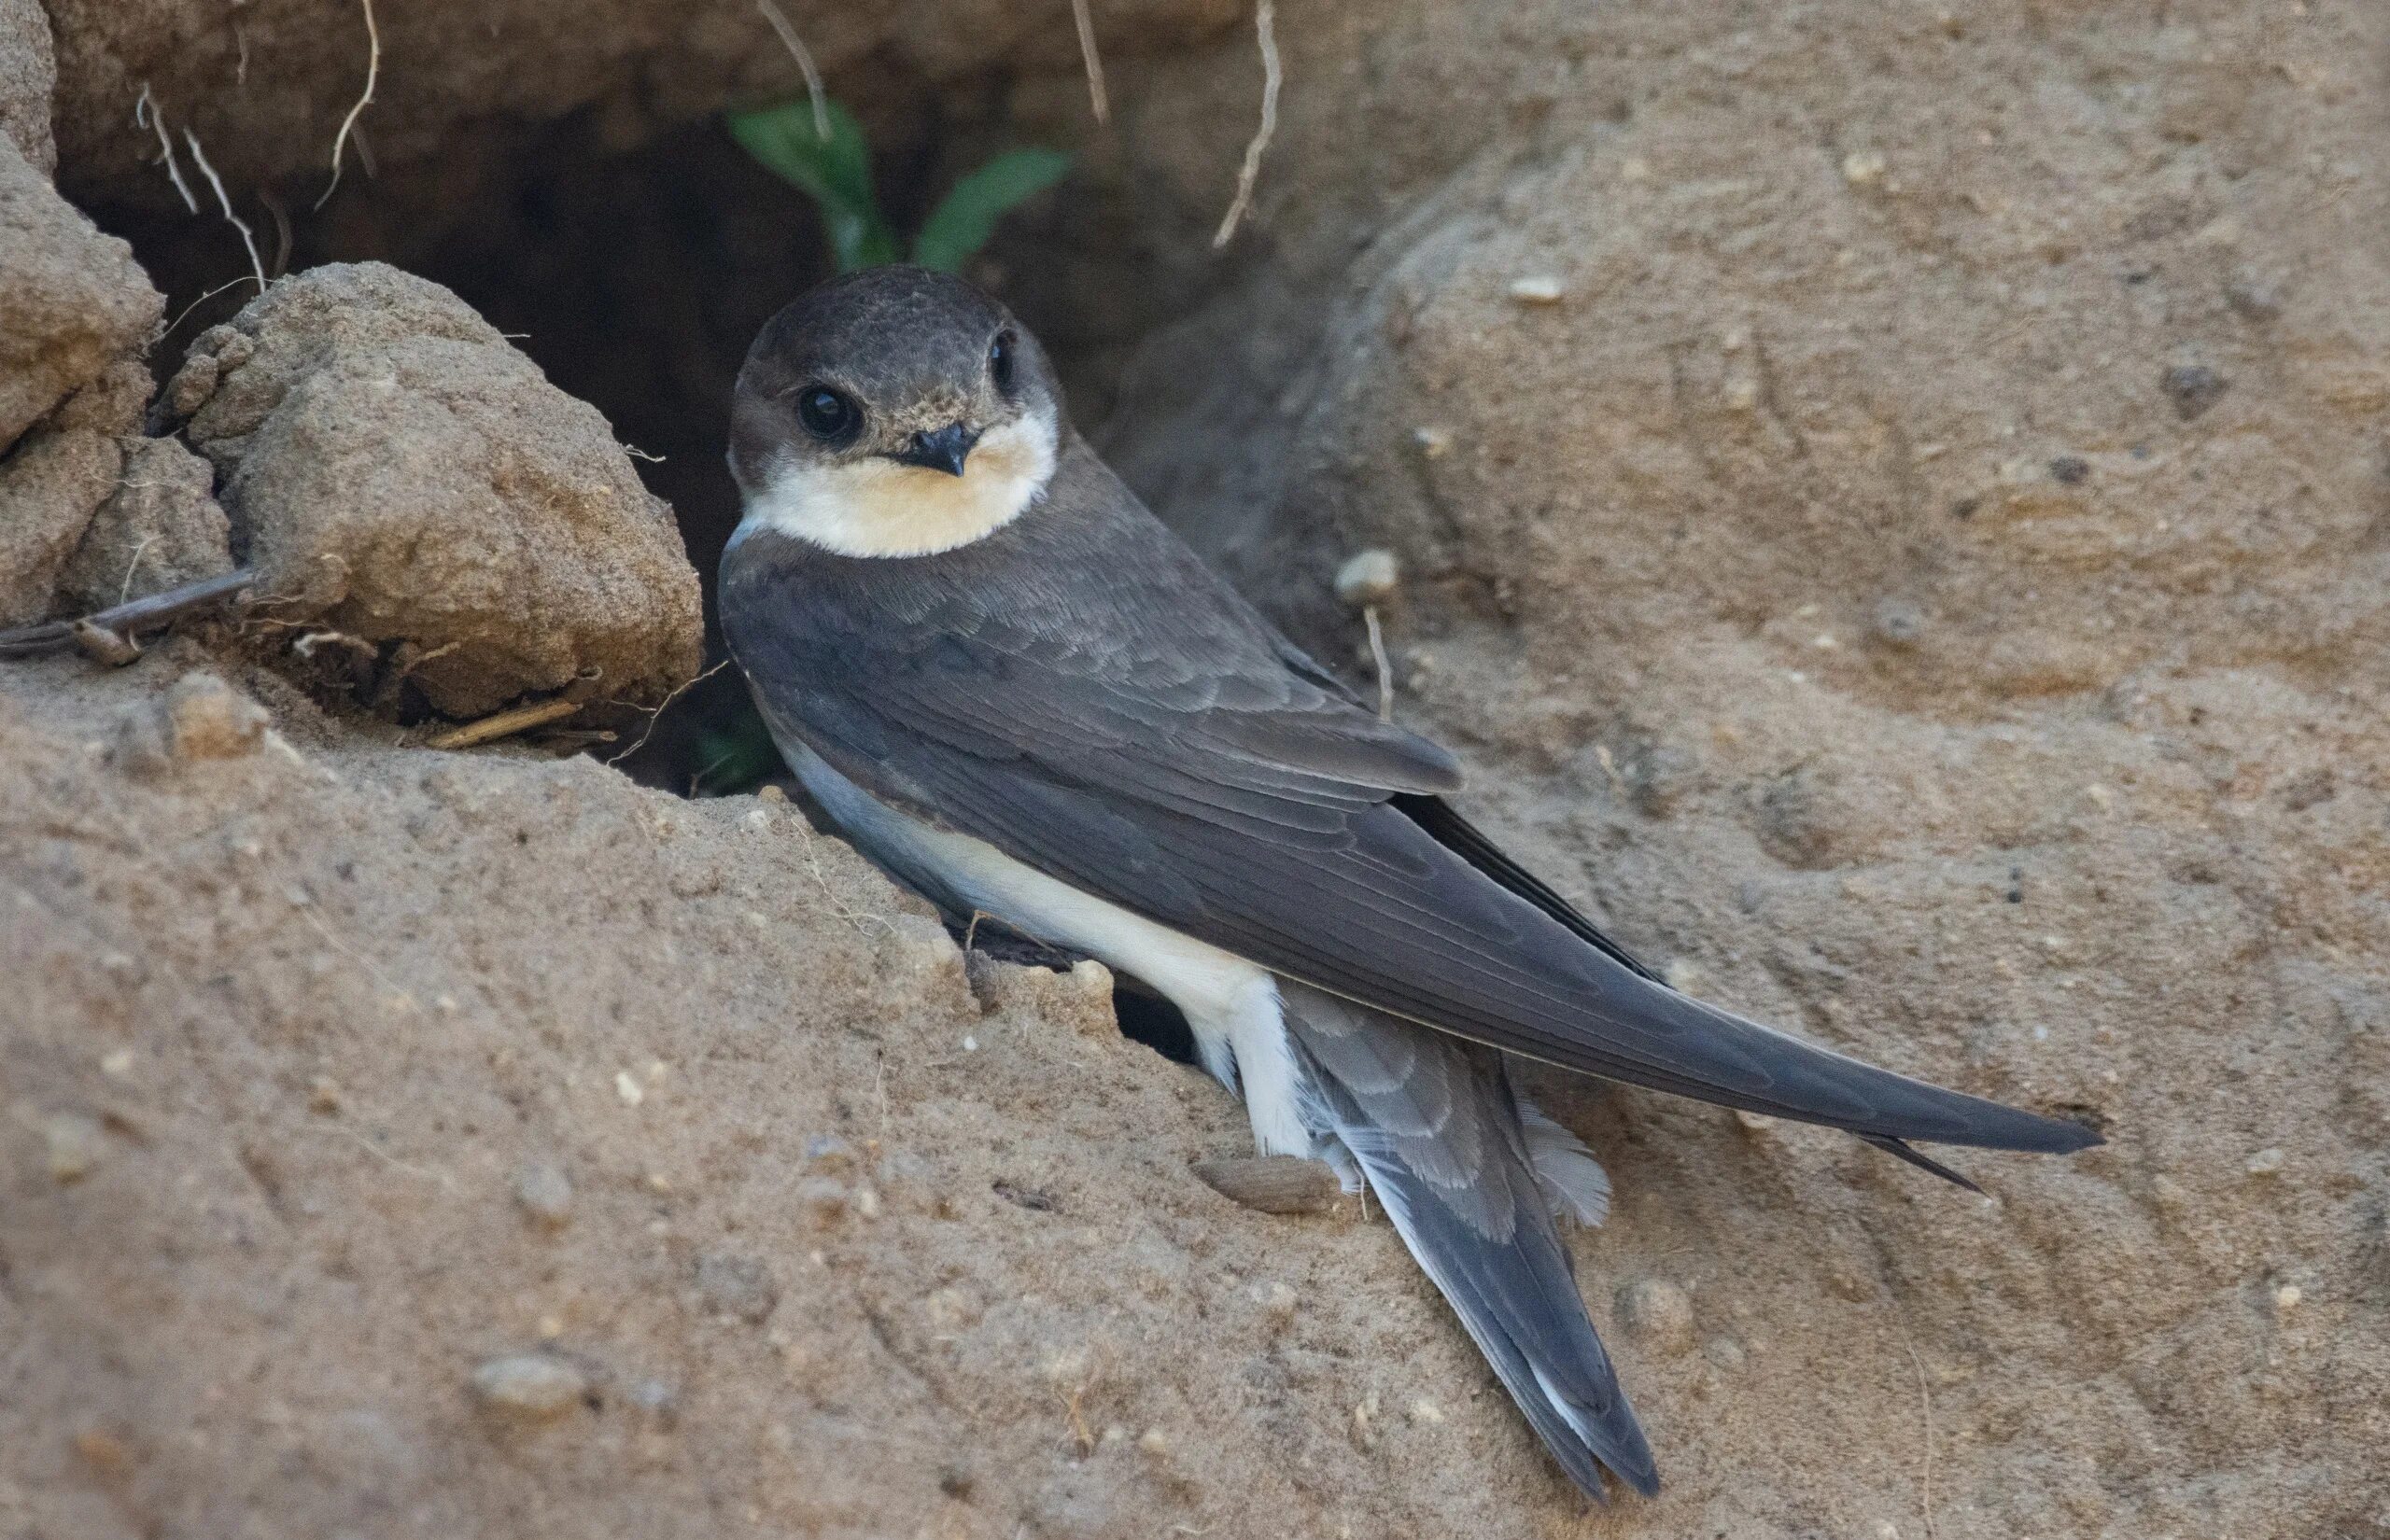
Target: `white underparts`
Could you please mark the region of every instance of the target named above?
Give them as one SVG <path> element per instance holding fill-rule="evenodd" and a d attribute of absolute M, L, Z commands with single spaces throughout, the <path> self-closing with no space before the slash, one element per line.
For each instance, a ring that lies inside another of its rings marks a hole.
<path fill-rule="evenodd" d="M 1205 1070 L 1243 1096 L 1258 1154 L 1327 1157 L 1355 1187 L 1359 1176 L 1333 1136 L 1313 1137 L 1329 1119 L 1303 1114 L 1308 1093 L 1284 1022 L 1277 980 L 1268 970 L 1053 878 L 970 835 L 938 830 L 879 801 L 792 737 L 780 745 L 798 778 L 857 847 L 905 881 L 963 912 L 981 911 L 1048 944 L 1085 952 L 1161 993 L 1186 1015 Z M 1592 1225 L 1602 1223 L 1610 1202 L 1608 1175 L 1582 1142 L 1530 1103 L 1519 1104 L 1529 1161 L 1554 1212 Z"/>
<path fill-rule="evenodd" d="M 1043 496 L 1055 467 L 1058 427 L 1052 413 L 1039 412 L 991 429 L 972 448 L 961 475 L 869 455 L 848 460 L 807 463 L 785 455 L 772 468 L 763 486 L 747 497 L 741 529 L 768 528 L 844 556 L 888 557 L 926 555 L 970 544 L 1009 523 Z"/>

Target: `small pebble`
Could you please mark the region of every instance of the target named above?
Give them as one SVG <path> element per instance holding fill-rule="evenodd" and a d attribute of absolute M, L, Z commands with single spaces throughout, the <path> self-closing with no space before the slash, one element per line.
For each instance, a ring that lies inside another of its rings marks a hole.
<path fill-rule="evenodd" d="M 101 1058 L 99 1066 L 103 1073 L 112 1078 L 123 1078 L 131 1074 L 134 1060 L 132 1051 L 128 1049 L 117 1049 L 106 1054 Z"/>
<path fill-rule="evenodd" d="M 1322 1161 L 1288 1155 L 1229 1157 L 1196 1161 L 1191 1168 L 1200 1180 L 1233 1202 L 1262 1212 L 1284 1215 L 1325 1213 L 1331 1211 L 1342 1195 L 1342 1185 L 1333 1169 Z"/>
<path fill-rule="evenodd" d="M 808 1214 L 818 1225 L 826 1225 L 845 1217 L 850 1208 L 849 1194 L 840 1183 L 824 1177 L 812 1177 L 799 1183 L 793 1195 L 800 1211 Z"/>
<path fill-rule="evenodd" d="M 1435 1426 L 1443 1424 L 1446 1421 L 1445 1414 L 1435 1403 L 1424 1396 L 1416 1396 L 1406 1407 L 1406 1418 L 1414 1425 Z"/>
<path fill-rule="evenodd" d="M 1666 1356 L 1678 1356 L 1694 1346 L 1695 1335 L 1693 1304 L 1685 1289 L 1666 1280 L 1643 1279 L 1624 1286 L 1617 1296 L 1617 1311 L 1622 1327 L 1630 1335 L 1650 1344 Z"/>
<path fill-rule="evenodd" d="M 2078 455 L 2068 455 L 2052 458 L 2048 467 L 2052 479 L 2063 485 L 2077 485 L 2087 481 L 2090 475 L 2091 468 L 2088 460 Z"/>
<path fill-rule="evenodd" d="M 471 1375 L 471 1391 L 485 1408 L 527 1421 L 544 1422 L 563 1416 L 582 1402 L 589 1388 L 586 1377 L 576 1365 L 551 1354 L 536 1352 L 503 1356 L 484 1362 Z"/>
<path fill-rule="evenodd" d="M 715 1253 L 699 1256 L 695 1267 L 697 1289 L 711 1311 L 754 1324 L 767 1318 L 779 1301 L 780 1294 L 766 1266 L 757 1258 L 739 1254 Z"/>
<path fill-rule="evenodd" d="M 513 1198 L 527 1219 L 547 1229 L 561 1229 L 569 1223 L 574 1195 L 569 1179 L 560 1168 L 545 1159 L 531 1159 L 517 1167 L 513 1177 Z"/>
<path fill-rule="evenodd" d="M 2273 1300 L 2277 1309 L 2288 1309 L 2299 1306 L 2303 1298 L 2303 1291 L 2296 1284 L 2283 1284 L 2273 1292 Z"/>
<path fill-rule="evenodd" d="M 1272 1325 L 1282 1328 L 1292 1321 L 1300 1302 L 1299 1293 L 1284 1281 L 1273 1281 L 1254 1284 L 1249 1293 Z"/>
<path fill-rule="evenodd" d="M 636 1108 L 643 1102 L 645 1091 L 637 1079 L 628 1071 L 617 1071 L 614 1080 L 614 1086 L 618 1096 L 625 1105 Z"/>
<path fill-rule="evenodd" d="M 78 1113 L 57 1113 L 44 1119 L 42 1126 L 49 1170 L 53 1180 L 63 1185 L 85 1179 L 107 1155 L 106 1133 L 96 1120 Z"/>
<path fill-rule="evenodd" d="M 343 1104 L 342 1091 L 336 1083 L 328 1076 L 316 1075 L 310 1080 L 308 1105 L 310 1111 L 319 1115 L 330 1115 L 339 1112 Z"/>
<path fill-rule="evenodd" d="M 2274 287 L 2256 280 L 2243 278 L 2228 284 L 2225 291 L 2227 301 L 2231 309 L 2243 319 L 2263 324 L 2278 319 L 2282 313 L 2281 296 Z"/>
<path fill-rule="evenodd" d="M 1914 646 L 1921 637 L 1926 627 L 1926 616 L 1918 605 L 1906 599 L 1888 597 L 1878 602 L 1875 609 L 1871 623 L 1872 634 L 1880 641 L 1891 647 L 1904 649 Z"/>
<path fill-rule="evenodd" d="M 1538 307 L 1556 305 L 1565 299 L 1566 289 L 1560 279 L 1554 276 L 1539 274 L 1522 277 L 1511 281 L 1507 287 L 1507 294 L 1513 301 L 1522 305 Z"/>
<path fill-rule="evenodd" d="M 1399 561 L 1393 552 L 1384 549 L 1369 549 L 1354 554 L 1340 567 L 1334 580 L 1334 590 L 1340 601 L 1356 611 L 1372 605 L 1384 605 L 1398 593 L 1400 581 Z"/>
<path fill-rule="evenodd" d="M 1413 429 L 1413 438 L 1423 458 L 1431 460 L 1440 459 L 1449 454 L 1454 442 L 1454 434 L 1447 428 L 1435 426 L 1423 426 Z"/>
<path fill-rule="evenodd" d="M 1872 187 L 1882 183 L 1888 172 L 1888 162 L 1884 155 L 1872 149 L 1851 151 L 1842 161 L 1841 171 L 1847 183 L 1854 187 Z"/>
<path fill-rule="evenodd" d="M 2206 366 L 2182 366 L 2167 370 L 2161 379 L 2161 388 L 2172 402 L 2179 417 L 2186 422 L 2197 418 L 2211 409 L 2227 390 L 2228 382 L 2215 371 Z"/>
<path fill-rule="evenodd" d="M 73 1444 L 78 1455 L 96 1471 L 112 1474 L 127 1469 L 132 1460 L 132 1452 L 122 1439 L 107 1428 L 96 1425 L 84 1428 L 75 1435 Z"/>
<path fill-rule="evenodd" d="M 2257 1152 L 2250 1157 L 2245 1168 L 2248 1174 L 2255 1176 L 2270 1176 L 2279 1173 L 2285 1166 L 2285 1158 L 2284 1151 L 2277 1147 L 2268 1147 Z"/>
<path fill-rule="evenodd" d="M 821 1170 L 836 1171 L 851 1169 L 855 1162 L 855 1153 L 849 1141 L 838 1136 L 833 1134 L 816 1136 L 808 1141 L 804 1148 L 804 1159 L 808 1165 Z"/>

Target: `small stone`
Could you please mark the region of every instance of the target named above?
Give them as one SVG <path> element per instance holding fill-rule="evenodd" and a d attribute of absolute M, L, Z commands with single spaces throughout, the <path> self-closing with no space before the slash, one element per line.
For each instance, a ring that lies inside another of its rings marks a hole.
<path fill-rule="evenodd" d="M 548 1160 L 534 1158 L 517 1166 L 513 1177 L 513 1198 L 527 1219 L 541 1227 L 552 1230 L 564 1228 L 570 1221 L 574 1194 L 570 1180 L 563 1169 Z"/>
<path fill-rule="evenodd" d="M 2274 287 L 2252 278 L 2241 278 L 2228 284 L 2224 294 L 2230 308 L 2244 320 L 2263 324 L 2277 320 L 2282 313 L 2281 295 Z"/>
<path fill-rule="evenodd" d="M 1171 1446 L 1168 1437 L 1160 1427 L 1146 1429 L 1137 1439 L 1137 1447 L 1143 1452 L 1150 1456 L 1163 1456 L 1170 1451 Z"/>
<path fill-rule="evenodd" d="M 808 1166 L 821 1171 L 845 1171 L 854 1168 L 856 1158 L 855 1152 L 849 1141 L 834 1133 L 810 1138 L 804 1147 L 804 1159 Z"/>
<path fill-rule="evenodd" d="M 1405 1413 L 1407 1419 L 1413 1425 L 1438 1426 L 1446 1422 L 1446 1416 L 1437 1404 L 1424 1396 L 1414 1396 L 1408 1405 Z"/>
<path fill-rule="evenodd" d="M 1692 1349 L 1696 1339 L 1692 1299 L 1683 1288 L 1666 1280 L 1645 1279 L 1630 1283 L 1619 1291 L 1616 1309 L 1624 1330 L 1667 1356 L 1677 1356 Z"/>
<path fill-rule="evenodd" d="M 2088 480 L 2091 472 L 2089 462 L 2080 455 L 2067 455 L 2055 457 L 2049 463 L 2048 469 L 2053 480 L 2063 485 L 2079 485 Z"/>
<path fill-rule="evenodd" d="M 1282 1329 L 1292 1321 L 1300 1302 L 1299 1293 L 1284 1281 L 1273 1281 L 1253 1285 L 1248 1292 L 1273 1329 Z"/>
<path fill-rule="evenodd" d="M 1847 154 L 1841 164 L 1841 172 L 1847 183 L 1853 187 L 1865 188 L 1877 186 L 1884 181 L 1889 168 L 1886 157 L 1877 150 L 1861 149 Z"/>
<path fill-rule="evenodd" d="M 614 1078 L 614 1087 L 619 1098 L 626 1106 L 636 1108 L 643 1103 L 645 1092 L 639 1081 L 628 1071 L 617 1072 Z"/>
<path fill-rule="evenodd" d="M 56 1183 L 66 1184 L 82 1180 L 105 1159 L 108 1152 L 105 1131 L 96 1120 L 78 1113 L 54 1113 L 42 1121 L 49 1172 Z"/>
<path fill-rule="evenodd" d="M 1342 1195 L 1342 1185 L 1333 1169 L 1324 1162 L 1289 1155 L 1216 1158 L 1195 1162 L 1192 1169 L 1199 1179 L 1230 1200 L 1259 1211 L 1277 1215 L 1328 1213 Z"/>
<path fill-rule="evenodd" d="M 1454 436 L 1450 429 L 1437 426 L 1421 426 L 1413 430 L 1413 439 L 1423 458 L 1430 460 L 1441 459 L 1450 453 L 1454 443 Z"/>
<path fill-rule="evenodd" d="M 127 1469 L 132 1462 L 132 1452 L 122 1438 L 111 1430 L 103 1426 L 94 1425 L 85 1427 L 75 1435 L 73 1441 L 76 1451 L 94 1471 L 112 1475 Z"/>
<path fill-rule="evenodd" d="M 800 1211 L 809 1215 L 817 1225 L 827 1225 L 844 1218 L 850 1208 L 848 1191 L 837 1182 L 822 1177 L 812 1177 L 799 1183 L 793 1195 Z"/>
<path fill-rule="evenodd" d="M 1385 604 L 1398 594 L 1400 582 L 1399 562 L 1394 553 L 1384 549 L 1369 549 L 1357 553 L 1342 564 L 1334 579 L 1334 589 L 1340 601 L 1356 611 L 1369 606 Z"/>
<path fill-rule="evenodd" d="M 2186 422 L 2196 419 L 2211 409 L 2227 390 L 2228 382 L 2211 367 L 2195 365 L 2171 368 L 2161 376 L 2161 388 L 2172 402 L 2179 417 Z"/>
<path fill-rule="evenodd" d="M 1565 287 L 1558 277 L 1546 274 L 1536 274 L 1514 279 L 1507 287 L 1506 292 L 1511 300 L 1524 306 L 1539 307 L 1557 305 L 1566 296 Z"/>
<path fill-rule="evenodd" d="M 1901 649 L 1912 647 L 1920 639 L 1926 627 L 1926 618 L 1920 607 L 1906 598 L 1888 597 L 1877 602 L 1871 619 L 1871 633 L 1877 639 L 1889 646 Z"/>
<path fill-rule="evenodd" d="M 709 1306 L 716 1314 L 734 1317 L 753 1325 L 767 1318 L 779 1301 L 779 1292 L 765 1263 L 755 1258 L 733 1253 L 709 1253 L 699 1257 L 696 1265 L 696 1284 Z"/>
<path fill-rule="evenodd" d="M 2298 1307 L 2303 1301 L 2303 1292 L 2299 1285 L 2285 1283 L 2276 1288 L 2273 1293 L 2273 1301 L 2277 1309 L 2286 1310 Z"/>
<path fill-rule="evenodd" d="M 965 1286 L 949 1285 L 933 1292 L 924 1298 L 922 1304 L 923 1312 L 934 1330 L 946 1335 L 952 1335 L 977 1323 L 985 1314 L 984 1307 L 977 1295 Z"/>
<path fill-rule="evenodd" d="M 633 1407 L 650 1418 L 668 1424 L 676 1418 L 678 1409 L 678 1393 L 669 1383 L 656 1378 L 646 1378 L 631 1386 L 627 1398 Z"/>
<path fill-rule="evenodd" d="M 474 1371 L 471 1383 L 473 1395 L 486 1409 L 528 1422 L 546 1422 L 565 1415 L 583 1401 L 589 1389 L 586 1375 L 570 1362 L 548 1353 L 537 1352 L 502 1356 L 486 1361 Z"/>
<path fill-rule="evenodd" d="M 2285 1152 L 2277 1147 L 2268 1147 L 2257 1152 L 2249 1158 L 2245 1169 L 2250 1176 L 2271 1176 L 2280 1172 L 2284 1168 L 2285 1161 Z"/>
<path fill-rule="evenodd" d="M 112 1078 L 122 1079 L 131 1074 L 135 1060 L 130 1049 L 115 1049 L 101 1057 L 100 1068 L 103 1073 Z"/>
<path fill-rule="evenodd" d="M 270 719 L 264 708 L 216 676 L 193 672 L 176 682 L 156 704 L 131 711 L 120 729 L 118 753 L 127 767 L 154 773 L 181 763 L 240 758 L 254 752 L 261 745 Z"/>
<path fill-rule="evenodd" d="M 1662 980 L 1668 987 L 1687 996 L 1699 997 L 1707 978 L 1695 961 L 1680 957 L 1670 959 L 1662 969 Z"/>
<path fill-rule="evenodd" d="M 343 1097 L 339 1085 L 328 1076 L 318 1075 L 312 1078 L 309 1088 L 308 1106 L 310 1111 L 319 1115 L 332 1115 L 339 1112 L 343 1104 Z"/>

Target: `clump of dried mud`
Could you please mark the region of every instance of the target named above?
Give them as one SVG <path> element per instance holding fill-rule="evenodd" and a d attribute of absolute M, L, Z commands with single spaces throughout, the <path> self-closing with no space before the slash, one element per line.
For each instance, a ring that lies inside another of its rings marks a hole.
<path fill-rule="evenodd" d="M 1343 1214 L 1289 1221 L 1235 1209 L 1188 1169 L 1244 1146 L 1242 1115 L 1212 1082 L 1118 1035 L 1104 977 L 984 965 L 977 995 L 945 929 L 782 801 L 686 801 L 639 788 L 591 760 L 460 756 L 365 743 L 262 671 L 243 677 L 180 642 L 114 675 L 63 660 L 0 673 L 0 969 L 10 993 L 0 1017 L 1 1512 L 13 1531 L 49 1535 L 457 1533 L 1064 1535 L 1269 1531 L 1288 1514 L 1329 1533 L 1497 1532 L 1551 1477 L 1387 1227 Z"/>
<path fill-rule="evenodd" d="M 668 508 L 645 490 L 600 414 L 555 388 L 508 341 L 444 288 L 380 264 L 326 265 L 276 284 L 231 323 L 202 334 L 166 390 L 189 442 L 212 459 L 236 540 L 286 633 L 315 626 L 403 678 L 434 708 L 457 718 L 482 714 L 525 693 L 565 690 L 637 704 L 657 702 L 696 673 L 701 646 L 698 591 Z"/>

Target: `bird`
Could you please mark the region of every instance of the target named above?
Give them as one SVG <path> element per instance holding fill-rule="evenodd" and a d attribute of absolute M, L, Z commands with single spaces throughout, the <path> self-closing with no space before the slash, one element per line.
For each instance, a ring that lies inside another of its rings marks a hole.
<path fill-rule="evenodd" d="M 2102 1142 L 2095 1130 L 1874 1068 L 1674 989 L 1455 809 L 1463 769 L 1449 750 L 1381 715 L 1285 636 L 1142 504 L 1071 425 L 1048 355 L 1002 303 L 960 277 L 886 265 L 835 278 L 797 298 L 762 327 L 736 380 L 726 453 L 743 513 L 722 559 L 718 599 L 724 637 L 774 742 L 820 813 L 873 862 L 953 917 L 990 917 L 1044 943 L 1090 956 L 1162 996 L 1186 1017 L 1201 1065 L 1243 1099 L 1258 1154 L 1318 1158 L 1374 1196 L 1568 1479 L 1600 1502 L 1608 1476 L 1648 1496 L 1660 1485 L 1653 1454 L 1583 1302 L 1560 1220 L 1599 1221 L 1609 1181 L 1591 1152 L 1517 1093 L 1515 1058 L 1838 1130 L 1971 1186 L 1909 1141 L 2064 1154 Z"/>

